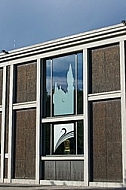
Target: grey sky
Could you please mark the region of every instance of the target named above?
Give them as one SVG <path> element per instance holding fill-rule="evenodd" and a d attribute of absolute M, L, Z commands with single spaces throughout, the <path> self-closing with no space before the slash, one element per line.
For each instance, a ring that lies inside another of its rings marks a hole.
<path fill-rule="evenodd" d="M 3 49 L 9 50 L 14 48 L 14 39 L 16 42 L 16 48 L 18 48 L 43 42 L 61 37 L 68 36 L 74 34 L 83 32 L 120 23 L 122 19 L 126 20 L 126 0 L 0 0 L 0 51 Z"/>

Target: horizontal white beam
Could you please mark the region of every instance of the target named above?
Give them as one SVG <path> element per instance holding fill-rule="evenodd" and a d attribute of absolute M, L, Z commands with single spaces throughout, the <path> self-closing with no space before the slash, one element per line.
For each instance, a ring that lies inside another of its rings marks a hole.
<path fill-rule="evenodd" d="M 16 103 L 13 104 L 13 110 L 23 109 L 28 108 L 32 108 L 36 107 L 37 104 L 36 101 L 32 101 L 30 102 Z"/>
<path fill-rule="evenodd" d="M 99 100 L 107 99 L 120 98 L 121 96 L 121 91 L 114 91 L 110 92 L 106 92 L 102 93 L 90 94 L 88 96 L 88 101 L 92 101 Z"/>
<path fill-rule="evenodd" d="M 51 161 L 50 160 L 52 161 L 61 160 L 84 160 L 84 156 L 75 156 L 77 155 L 72 156 L 68 155 L 70 156 L 41 156 L 41 160 L 47 161 Z"/>
<path fill-rule="evenodd" d="M 44 118 L 42 119 L 42 123 L 47 123 L 56 122 L 69 121 L 73 121 L 82 120 L 86 117 L 83 115 L 77 115 L 67 116 L 63 115 L 62 117 L 56 117 L 48 118 Z"/>

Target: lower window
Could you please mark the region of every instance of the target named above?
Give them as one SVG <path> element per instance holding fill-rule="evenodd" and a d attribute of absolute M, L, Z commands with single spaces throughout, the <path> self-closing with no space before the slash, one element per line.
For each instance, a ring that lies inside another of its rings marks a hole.
<path fill-rule="evenodd" d="M 47 123 L 42 125 L 43 142 L 41 143 L 45 146 L 41 146 L 43 147 L 43 156 L 52 155 L 66 155 L 73 154 L 75 155 L 80 154 L 84 154 L 84 145 L 83 147 L 84 141 L 83 137 L 84 133 L 83 126 L 83 121 L 79 120 L 80 121 L 70 122 L 64 123 L 66 122 L 58 123 Z"/>

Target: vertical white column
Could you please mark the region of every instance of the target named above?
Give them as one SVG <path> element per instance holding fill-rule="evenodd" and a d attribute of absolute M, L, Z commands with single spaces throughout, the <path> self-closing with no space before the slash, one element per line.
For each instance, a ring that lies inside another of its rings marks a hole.
<path fill-rule="evenodd" d="M 88 54 L 87 49 L 84 49 L 83 52 L 83 86 L 84 96 L 84 100 L 83 107 L 84 111 L 83 111 L 85 116 L 84 123 L 84 180 L 85 186 L 88 186 L 89 180 L 89 140 L 88 135 L 89 137 L 88 124 Z"/>
<path fill-rule="evenodd" d="M 13 128 L 12 123 L 12 121 L 13 117 L 12 119 L 13 105 L 13 65 L 11 65 L 10 68 L 10 85 L 9 92 L 10 90 L 9 97 L 9 132 L 8 136 L 9 134 L 8 141 L 8 179 L 10 183 L 12 177 L 11 175 L 12 173 L 12 147 L 13 149 L 12 144 L 12 134 L 13 136 L 12 131 L 12 126 Z"/>
<path fill-rule="evenodd" d="M 5 156 L 4 158 L 4 153 L 5 145 L 4 147 L 5 135 L 5 113 L 6 99 L 6 66 L 4 66 L 3 69 L 3 85 L 2 100 L 2 117 L 1 132 L 1 180 L 3 183 L 4 177 L 4 162 Z"/>
<path fill-rule="evenodd" d="M 120 71 L 121 87 L 121 114 L 122 130 L 122 159 L 123 175 L 123 185 L 126 186 L 126 83 L 125 85 L 126 80 L 125 69 L 126 71 L 125 64 L 125 50 L 124 41 L 121 41 L 120 44 Z"/>
<path fill-rule="evenodd" d="M 39 183 L 40 175 L 40 116 L 41 118 L 40 113 L 40 72 L 41 74 L 40 67 L 41 69 L 40 64 L 40 59 L 37 59 L 37 87 L 36 94 L 37 100 L 36 115 L 36 175 L 35 180 L 36 178 L 36 183 Z"/>

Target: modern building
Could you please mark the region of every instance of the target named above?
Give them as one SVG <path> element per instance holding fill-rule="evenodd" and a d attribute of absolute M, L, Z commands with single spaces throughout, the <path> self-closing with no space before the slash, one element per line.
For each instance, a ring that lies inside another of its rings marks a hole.
<path fill-rule="evenodd" d="M 0 54 L 0 129 L 1 135 L 0 183 L 24 183 L 48 185 L 54 185 L 108 186 L 117 187 L 126 186 L 126 70 L 125 66 L 126 42 L 126 28 L 125 22 L 120 24 L 55 40 L 36 45 L 14 50 Z"/>

